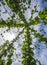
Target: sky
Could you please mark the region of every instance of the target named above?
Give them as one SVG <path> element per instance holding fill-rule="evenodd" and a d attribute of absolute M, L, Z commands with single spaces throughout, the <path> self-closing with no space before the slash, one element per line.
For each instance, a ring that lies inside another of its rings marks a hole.
<path fill-rule="evenodd" d="M 39 43 L 39 45 L 38 45 L 40 47 L 40 49 L 37 48 L 35 48 L 34 53 L 35 53 L 35 58 L 40 60 L 39 61 L 42 63 L 42 65 L 47 65 L 47 50 L 45 45 L 44 42 Z M 15 29 L 13 28 L 13 29 L 10 29 L 10 31 L 9 32 L 6 32 L 4 33 L 4 31 L 6 31 L 7 27 L 6 28 L 0 28 L 0 34 L 3 33 L 3 35 L 4 37 L 2 38 L 2 36 L 0 35 L 0 44 L 4 43 L 4 41 L 9 40 L 9 41 L 12 41 L 15 38 L 15 36 L 17 36 L 19 30 L 16 28 Z M 18 41 L 14 43 L 15 47 L 16 47 L 16 51 L 14 52 L 14 55 L 13 58 L 16 58 L 16 61 L 14 60 L 15 62 L 12 63 L 12 65 L 21 65 L 21 62 L 18 62 L 20 60 L 21 61 L 21 56 L 23 55 L 21 54 L 21 45 L 22 43 L 21 43 L 22 37 L 18 39 Z M 38 8 L 38 10 L 43 10 L 44 7 L 47 7 L 47 3 L 45 2 L 42 4 L 42 2 L 41 2 L 42 0 L 32 0 L 33 5 L 32 3 L 30 7 L 31 9 L 29 9 L 27 11 L 26 10 L 24 14 L 25 14 L 25 16 L 28 22 L 28 19 L 31 17 L 31 10 L 33 8 L 33 6 L 37 4 L 37 8 Z M 1 10 L 0 15 L 1 15 L 0 18 L 3 18 L 5 20 L 10 17 L 10 15 L 12 15 L 13 13 L 11 12 L 11 9 L 6 4 L 4 9 L 4 6 L 1 4 L 1 1 L 0 4 L 3 6 L 0 6 L 0 10 Z M 38 25 L 38 26 L 34 26 L 35 30 L 37 30 L 38 32 L 41 33 L 42 35 L 43 31 L 42 32 L 40 32 L 40 28 L 44 29 L 46 31 L 45 37 L 47 37 L 47 25 L 45 26 L 45 25 Z M 33 43 L 35 42 L 36 44 L 38 44 L 38 39 L 36 38 L 33 40 Z M 8 13 L 3 13 L 3 12 L 7 12 L 5 11 L 5 7 L 8 12 Z M 34 18 L 36 16 L 36 14 L 34 14 Z M 15 56 L 15 54 L 18 54 L 18 56 Z M 38 5 L 40 5 L 39 8 Z M 10 15 L 9 15 L 10 12 Z M 43 0 L 43 1 L 45 1 Z M 40 4 L 41 4 L 41 5 Z M 3 14 L 2 13 L 3 13 Z M 27 15 L 28 15 L 28 16 Z M 20 29 L 21 30 L 21 29 Z M 20 45 L 20 46 L 19 45 Z M 39 52 L 39 53 L 38 53 Z"/>

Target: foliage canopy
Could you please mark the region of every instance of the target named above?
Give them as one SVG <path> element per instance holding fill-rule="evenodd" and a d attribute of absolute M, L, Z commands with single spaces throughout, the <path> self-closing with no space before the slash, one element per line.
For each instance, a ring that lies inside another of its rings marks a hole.
<path fill-rule="evenodd" d="M 19 36 L 20 35 L 24 32 L 25 32 L 23 44 L 22 47 L 22 55 L 23 53 L 22 60 L 22 64 L 25 65 L 36 65 L 36 61 L 37 62 L 35 58 L 34 57 L 34 51 L 33 53 L 34 48 L 30 47 L 33 43 L 32 44 L 32 39 L 31 35 L 33 35 L 38 38 L 39 38 L 39 42 L 44 41 L 45 41 L 46 44 L 47 42 L 47 38 L 44 38 L 44 35 L 39 35 L 41 34 L 37 33 L 36 29 L 35 31 L 33 27 L 30 27 L 36 25 L 40 24 L 44 25 L 42 24 L 47 25 L 47 8 L 44 8 L 44 10 L 39 12 L 39 11 L 36 10 L 36 6 L 34 6 L 34 10 L 32 10 L 30 19 L 29 20 L 30 22 L 27 21 L 24 15 L 25 11 L 29 8 L 30 8 L 30 7 L 32 0 L 6 0 L 7 5 L 12 9 L 12 11 L 16 13 L 19 17 L 22 22 L 23 20 L 23 23 L 19 22 L 13 18 L 16 16 L 13 16 L 11 20 L 9 19 L 5 21 L 2 19 L 0 22 L 0 28 L 6 26 L 7 26 L 9 30 L 11 27 L 19 28 L 23 28 L 24 29 L 20 32 L 19 33 L 17 37 L 12 41 L 12 43 L 11 43 L 8 41 L 5 42 L 4 45 L 3 44 L 0 48 L 1 52 L 0 50 L 0 65 L 5 65 L 5 62 L 2 58 L 3 56 L 7 56 L 8 58 L 7 57 L 7 61 L 6 65 L 11 65 L 12 63 L 12 59 L 11 58 L 14 52 L 14 48 L 13 43 L 17 40 Z M 34 18 L 33 19 L 33 14 L 36 12 L 38 12 L 38 16 L 37 16 Z M 41 65 L 39 61 L 38 60 L 39 64 L 40 65 Z M 27 7 L 26 7 L 27 4 L 29 6 Z M 7 47 L 7 49 L 4 48 Z M 33 34 L 31 33 L 34 32 Z M 44 22 L 41 22 L 42 21 Z M 26 30 L 27 31 L 25 31 L 25 30 Z M 42 30 L 41 29 L 41 31 L 42 31 Z M 44 31 L 44 33 L 45 33 L 45 32 Z M 8 55 L 8 53 L 9 53 L 9 54 Z M 25 5 L 25 4 L 26 4 L 26 5 Z"/>

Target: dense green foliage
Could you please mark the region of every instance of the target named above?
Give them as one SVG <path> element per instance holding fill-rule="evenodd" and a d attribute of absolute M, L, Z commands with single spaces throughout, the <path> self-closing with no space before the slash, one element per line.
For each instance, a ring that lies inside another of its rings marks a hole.
<path fill-rule="evenodd" d="M 42 20 L 46 19 L 47 21 L 47 8 L 45 8 L 43 12 L 41 11 L 40 10 L 39 15 Z"/>
<path fill-rule="evenodd" d="M 33 50 L 34 49 L 29 46 L 33 43 L 31 42 L 32 40 L 30 36 L 29 27 L 26 28 L 26 33 L 24 37 L 25 37 L 25 41 L 23 43 L 22 51 L 23 55 L 22 60 L 23 58 L 22 64 L 25 65 L 36 65 L 36 62 L 33 56 L 34 56 Z"/>
<path fill-rule="evenodd" d="M 6 65 L 11 65 L 12 64 L 12 57 L 14 52 L 14 47 L 13 47 L 13 44 L 10 43 L 9 41 L 7 41 L 2 46 L 0 46 L 0 65 L 5 65 L 6 64 Z M 7 57 L 7 59 L 5 60 L 3 59 L 3 56 L 5 58 Z M 7 61 L 6 61 L 7 60 Z"/>
<path fill-rule="evenodd" d="M 39 12 L 38 16 L 33 19 L 31 16 L 30 21 L 29 23 L 28 23 L 24 15 L 25 9 L 26 11 L 29 7 L 30 9 L 31 0 L 27 0 L 29 1 L 27 3 L 26 0 L 6 0 L 6 1 L 8 5 L 12 10 L 14 12 L 17 14 L 18 14 L 19 18 L 23 21 L 23 23 L 17 22 L 15 19 L 14 21 L 12 17 L 12 20 L 9 19 L 5 21 L 3 20 L 0 21 L 0 28 L 6 26 L 10 29 L 12 27 L 14 27 L 19 28 L 17 27 L 25 29 L 21 32 L 19 34 L 17 37 L 21 34 L 22 34 L 24 30 L 26 30 L 25 32 L 24 39 L 26 40 L 23 41 L 22 52 L 23 55 L 22 60 L 22 64 L 25 65 L 36 65 L 36 61 L 37 62 L 35 58 L 34 57 L 34 53 L 33 52 L 34 48 L 31 48 L 30 45 L 32 45 L 32 40 L 31 33 L 34 32 L 34 34 L 33 35 L 38 38 L 39 38 L 39 42 L 44 41 L 45 41 L 45 44 L 47 42 L 47 38 L 42 37 L 45 35 L 39 35 L 41 34 L 37 33 L 36 29 L 35 31 L 34 28 L 30 28 L 30 26 L 35 25 L 41 24 L 39 23 L 44 24 L 46 25 L 47 23 L 47 8 L 46 8 L 42 11 Z M 3 56 L 7 57 L 5 56 L 9 57 L 7 58 L 7 62 L 6 65 L 11 65 L 12 63 L 12 59 L 11 58 L 13 54 L 14 50 L 13 43 L 11 43 L 8 41 L 6 41 L 3 46 L 0 47 L 0 50 L 3 50 L 1 51 L 0 52 L 0 65 L 5 65 L 5 60 L 2 59 Z M 25 7 L 27 6 L 22 4 L 25 3 L 29 6 L 27 7 Z M 37 10 L 32 10 L 32 15 L 34 11 L 35 13 L 36 11 Z M 15 39 L 11 42 L 15 42 L 16 39 L 19 39 L 17 38 Z M 42 21 L 41 20 L 45 22 L 42 23 L 40 22 Z M 5 48 L 6 46 L 7 48 L 8 49 Z M 40 62 L 39 64 L 41 65 Z M 36 6 L 35 7 L 36 9 Z M 8 55 L 8 53 L 9 53 L 9 54 Z"/>

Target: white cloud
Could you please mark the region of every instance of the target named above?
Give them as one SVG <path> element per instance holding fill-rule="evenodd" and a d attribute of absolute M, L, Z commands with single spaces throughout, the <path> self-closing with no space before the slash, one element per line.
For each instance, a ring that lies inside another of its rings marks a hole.
<path fill-rule="evenodd" d="M 15 35 L 13 33 L 7 32 L 3 34 L 5 40 L 7 40 L 12 41 L 15 37 Z"/>

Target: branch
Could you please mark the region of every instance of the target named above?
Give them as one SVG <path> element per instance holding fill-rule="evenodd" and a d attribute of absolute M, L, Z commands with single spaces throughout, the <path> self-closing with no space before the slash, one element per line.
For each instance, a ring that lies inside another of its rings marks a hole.
<path fill-rule="evenodd" d="M 2 28 L 6 26 L 9 28 L 14 27 L 19 27 L 20 28 L 25 26 L 25 24 L 17 22 L 19 23 L 16 22 L 18 21 L 9 20 L 3 21 L 5 20 L 1 20 L 0 23 L 0 29 L 2 26 Z"/>
<path fill-rule="evenodd" d="M 21 35 L 23 33 L 24 29 L 23 27 L 23 30 L 20 32 L 19 33 L 15 39 L 12 39 L 14 40 L 10 43 L 9 41 L 6 41 L 4 45 L 0 46 L 0 50 L 2 53 L 0 53 L 0 58 L 4 55 L 8 54 L 7 53 L 7 50 L 8 52 L 11 48 L 15 48 L 13 46 L 14 41 L 15 43 L 16 41 L 19 37 L 19 35 Z M 4 48 L 8 47 L 7 48 L 7 49 Z M 2 50 L 3 51 L 1 51 L 1 50 Z"/>

